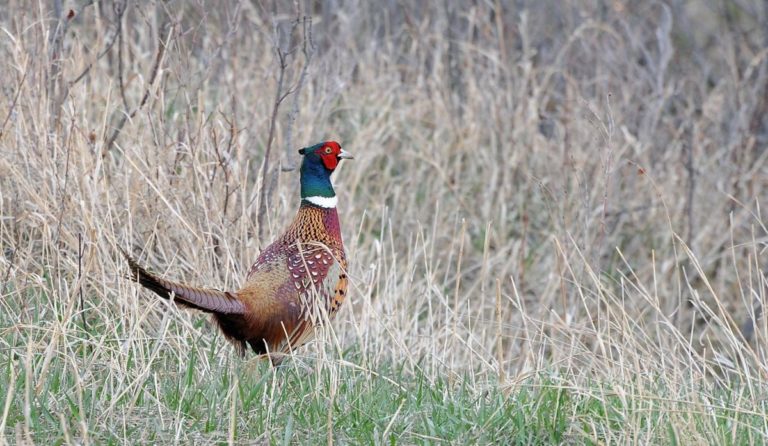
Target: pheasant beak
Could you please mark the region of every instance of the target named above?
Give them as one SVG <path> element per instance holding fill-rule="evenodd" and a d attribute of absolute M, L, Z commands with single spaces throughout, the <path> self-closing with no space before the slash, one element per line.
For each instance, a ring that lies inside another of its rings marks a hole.
<path fill-rule="evenodd" d="M 353 155 L 343 149 L 341 149 L 340 153 L 336 156 L 340 159 L 354 159 Z"/>

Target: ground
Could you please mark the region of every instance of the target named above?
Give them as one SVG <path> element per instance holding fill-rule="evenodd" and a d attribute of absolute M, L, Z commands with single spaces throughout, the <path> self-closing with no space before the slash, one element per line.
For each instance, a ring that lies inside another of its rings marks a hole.
<path fill-rule="evenodd" d="M 101 444 L 442 444 L 764 444 L 768 435 L 768 324 L 754 317 L 766 300 L 765 251 L 768 234 L 762 214 L 768 178 L 768 5 L 759 1 L 585 2 L 369 2 L 357 1 L 189 3 L 52 1 L 30 4 L 11 0 L 0 18 L 0 363 L 0 443 Z M 299 203 L 297 149 L 325 140 L 338 140 L 356 159 L 344 162 L 334 179 L 350 269 L 349 298 L 331 326 L 278 369 L 253 356 L 240 356 L 205 315 L 157 299 L 126 279 L 127 266 L 116 247 L 123 246 L 162 277 L 220 289 L 236 289 L 255 257 L 289 223 Z"/>

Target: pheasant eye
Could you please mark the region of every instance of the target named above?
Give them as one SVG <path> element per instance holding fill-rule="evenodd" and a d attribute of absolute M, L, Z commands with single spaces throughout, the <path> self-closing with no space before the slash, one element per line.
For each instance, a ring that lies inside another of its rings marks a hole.
<path fill-rule="evenodd" d="M 332 152 L 332 148 L 330 147 L 326 147 L 325 149 L 325 153 L 327 154 L 331 154 Z"/>

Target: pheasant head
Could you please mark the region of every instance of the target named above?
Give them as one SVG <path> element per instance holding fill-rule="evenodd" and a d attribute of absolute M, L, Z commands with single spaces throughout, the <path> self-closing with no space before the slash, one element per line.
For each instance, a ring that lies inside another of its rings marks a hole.
<path fill-rule="evenodd" d="M 299 153 L 304 156 L 300 171 L 301 194 L 302 204 L 308 203 L 325 208 L 331 208 L 336 206 L 337 200 L 330 178 L 342 159 L 353 159 L 352 155 L 341 148 L 340 144 L 334 141 L 327 141 L 300 149 Z"/>

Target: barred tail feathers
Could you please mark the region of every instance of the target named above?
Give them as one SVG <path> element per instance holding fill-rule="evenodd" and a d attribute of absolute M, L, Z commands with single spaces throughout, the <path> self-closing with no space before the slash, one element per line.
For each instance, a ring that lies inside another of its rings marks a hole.
<path fill-rule="evenodd" d="M 128 254 L 123 249 L 119 248 L 129 265 L 131 274 L 131 279 L 165 299 L 171 299 L 171 295 L 174 295 L 174 301 L 184 306 L 210 313 L 225 314 L 245 314 L 245 306 L 237 297 L 235 293 L 216 290 L 193 287 L 160 278 L 149 272 L 141 266 Z"/>

